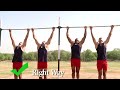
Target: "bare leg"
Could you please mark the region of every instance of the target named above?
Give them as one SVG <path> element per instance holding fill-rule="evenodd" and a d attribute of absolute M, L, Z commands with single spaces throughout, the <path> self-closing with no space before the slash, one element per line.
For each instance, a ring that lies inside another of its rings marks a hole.
<path fill-rule="evenodd" d="M 98 79 L 102 79 L 102 70 L 98 70 Z"/>
<path fill-rule="evenodd" d="M 75 79 L 75 66 L 72 66 L 72 79 Z"/>
<path fill-rule="evenodd" d="M 18 79 L 18 76 L 14 74 L 14 79 Z"/>
<path fill-rule="evenodd" d="M 107 67 L 107 60 L 106 60 L 103 67 L 103 79 L 106 79 Z"/>
<path fill-rule="evenodd" d="M 103 79 L 106 79 L 106 74 L 107 70 L 103 70 Z"/>
<path fill-rule="evenodd" d="M 47 70 L 48 69 L 44 69 L 45 72 L 44 75 L 44 79 L 47 79 L 47 75 L 46 76 L 45 74 L 47 74 Z"/>
<path fill-rule="evenodd" d="M 19 77 L 19 79 L 22 79 L 22 74 L 20 74 Z"/>
<path fill-rule="evenodd" d="M 42 79 L 42 76 L 39 76 L 39 79 Z M 41 69 L 38 70 L 39 72 L 43 70 Z"/>
<path fill-rule="evenodd" d="M 18 79 L 18 76 L 14 74 L 14 79 Z M 15 69 L 14 66 L 14 62 L 13 65 L 13 69 Z"/>
<path fill-rule="evenodd" d="M 79 79 L 79 75 L 80 67 L 76 67 L 76 75 L 77 79 Z"/>

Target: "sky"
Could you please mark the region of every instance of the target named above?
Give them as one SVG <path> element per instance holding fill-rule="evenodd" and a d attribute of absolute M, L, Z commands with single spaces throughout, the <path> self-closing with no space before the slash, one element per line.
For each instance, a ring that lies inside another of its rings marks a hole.
<path fill-rule="evenodd" d="M 57 27 L 59 23 L 59 16 L 60 18 L 60 26 L 66 27 L 67 26 L 93 26 L 98 25 L 96 26 L 115 25 L 120 25 L 120 11 L 0 11 L 1 28 L 3 29 L 26 28 L 31 28 L 50 27 Z M 4 30 L 2 31 L 1 40 L 0 53 L 13 53 L 13 48 L 9 34 L 9 32 L 8 30 Z M 115 26 L 110 40 L 107 46 L 107 51 L 110 51 L 114 49 L 115 48 L 120 48 L 120 44 L 119 40 L 120 36 L 120 26 Z M 103 38 L 103 41 L 105 41 L 109 33 L 110 29 L 110 27 L 95 27 L 97 28 L 93 28 L 93 33 L 97 41 L 98 41 L 98 38 L 101 37 Z M 40 43 L 43 41 L 47 41 L 52 31 L 52 29 L 42 29 L 38 30 L 35 30 L 35 34 L 37 39 L 39 42 Z M 66 28 L 63 28 L 59 31 L 61 31 L 60 40 L 60 49 L 62 50 L 71 51 L 70 45 L 66 37 Z M 91 29 L 87 28 L 87 36 L 84 43 L 82 47 L 82 51 L 89 49 L 95 52 L 96 51 L 91 37 L 90 30 Z M 80 28 L 74 29 L 76 28 L 70 28 L 69 31 L 69 35 L 72 40 L 74 40 L 75 38 L 79 38 L 77 39 L 81 40 L 84 34 L 84 28 Z M 12 30 L 12 35 L 15 41 L 15 43 L 17 46 L 19 42 L 23 42 L 24 39 L 27 32 L 25 29 L 24 31 L 18 30 L 14 30 L 13 32 Z M 25 52 L 32 52 L 37 51 L 37 47 L 33 38 L 32 33 L 30 30 L 29 36 L 27 41 L 27 45 L 25 49 Z M 50 45 L 48 51 L 54 50 L 58 50 L 58 29 L 56 28 Z"/>

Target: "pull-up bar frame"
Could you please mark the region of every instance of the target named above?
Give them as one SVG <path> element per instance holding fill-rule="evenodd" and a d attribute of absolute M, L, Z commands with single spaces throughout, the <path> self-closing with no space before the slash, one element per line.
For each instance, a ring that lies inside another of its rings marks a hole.
<path fill-rule="evenodd" d="M 36 30 L 43 29 L 52 29 L 53 27 L 47 27 L 45 28 L 32 28 Z M 72 27 L 68 27 L 70 28 L 84 28 L 84 26 L 74 26 Z M 91 26 L 93 27 L 112 27 L 110 25 L 108 26 Z M 27 28 L 25 29 L 26 28 L 22 29 L 10 29 L 13 30 L 27 30 Z M 59 30 L 59 27 L 62 28 L 67 28 L 67 27 L 63 27 L 60 26 L 54 28 L 58 28 Z M 8 29 L 4 29 L 0 28 L 0 30 L 10 30 Z M 116 26 L 120 26 L 120 25 L 113 25 Z M 90 26 L 86 26 L 89 27 L 90 27 Z M 28 27 L 28 29 L 29 29 L 29 28 Z"/>
<path fill-rule="evenodd" d="M 36 30 L 43 29 L 52 29 L 54 27 L 47 27 L 45 28 L 32 28 Z M 84 28 L 84 26 L 74 26 L 72 27 L 68 27 L 70 28 Z M 112 27 L 109 25 L 107 26 L 91 26 L 93 27 Z M 10 29 L 13 30 L 27 30 L 27 28 L 25 29 L 26 28 L 22 29 Z M 54 28 L 59 28 L 57 29 L 62 28 L 67 28 L 67 27 L 63 27 L 59 26 Z M 4 29 L 0 28 L 0 30 L 10 30 L 8 29 Z M 116 26 L 120 26 L 120 25 L 113 25 Z M 90 27 L 90 26 L 86 26 L 89 27 Z M 29 29 L 29 28 L 28 27 L 28 29 Z"/>
<path fill-rule="evenodd" d="M 68 28 L 66 27 L 61 27 L 60 24 L 60 17 L 59 19 L 59 23 L 58 27 L 56 27 L 54 28 L 58 28 L 58 71 L 60 71 L 60 29 L 63 28 Z M 0 23 L 0 47 L 1 45 L 1 31 L 8 30 L 10 29 L 8 29 L 2 29 L 1 26 L 1 21 Z M 52 29 L 53 27 L 48 27 L 44 28 L 32 28 L 36 30 L 41 29 Z M 68 27 L 71 28 L 84 28 L 84 26 L 75 26 L 73 27 Z M 110 25 L 108 26 L 91 26 L 93 27 L 112 27 Z M 11 29 L 12 30 L 27 30 L 27 28 L 25 29 Z M 113 25 L 116 26 L 120 26 L 120 25 Z M 89 27 L 90 27 L 90 26 L 86 26 Z M 28 29 L 29 29 L 29 28 L 28 27 Z"/>

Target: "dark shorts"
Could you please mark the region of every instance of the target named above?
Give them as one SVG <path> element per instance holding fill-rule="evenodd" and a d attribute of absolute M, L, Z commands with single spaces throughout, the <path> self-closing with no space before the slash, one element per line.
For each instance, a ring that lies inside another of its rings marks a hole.
<path fill-rule="evenodd" d="M 81 60 L 76 58 L 72 58 L 71 61 L 71 68 L 72 66 L 79 67 L 81 66 Z"/>
<path fill-rule="evenodd" d="M 102 69 L 107 71 L 107 60 L 97 60 L 97 68 L 98 70 L 102 70 Z"/>
<path fill-rule="evenodd" d="M 22 66 L 23 62 L 13 62 L 13 69 L 19 70 Z"/>
<path fill-rule="evenodd" d="M 38 62 L 37 65 L 37 69 L 47 69 L 47 62 Z"/>

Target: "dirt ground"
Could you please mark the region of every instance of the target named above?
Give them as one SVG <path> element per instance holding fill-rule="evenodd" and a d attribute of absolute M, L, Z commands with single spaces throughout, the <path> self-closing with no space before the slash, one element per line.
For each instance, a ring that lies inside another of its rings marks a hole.
<path fill-rule="evenodd" d="M 72 79 L 71 72 L 70 62 L 61 62 L 60 71 L 65 73 L 63 75 L 63 76 L 53 75 L 51 70 L 57 70 L 57 64 L 58 66 L 57 62 L 49 62 L 49 66 L 48 69 L 49 73 L 47 77 L 49 79 Z M 97 79 L 98 76 L 97 75 L 96 62 L 86 63 L 87 62 L 82 62 L 81 68 L 80 71 L 80 79 Z M 5 62 L 0 62 L 0 79 L 14 79 L 13 73 L 10 72 L 11 68 L 12 70 L 11 66 L 11 62 L 9 61 L 3 61 Z M 120 67 L 120 62 L 111 62 L 110 61 L 109 66 L 107 73 L 107 79 L 120 79 L 120 72 L 119 65 Z M 27 69 L 24 73 L 23 71 L 22 78 L 25 79 L 38 79 L 38 75 L 33 75 L 33 71 L 37 69 L 35 69 L 36 67 L 36 63 L 35 61 L 33 62 L 29 62 L 29 69 Z"/>
<path fill-rule="evenodd" d="M 61 70 L 65 72 L 63 76 L 59 76 L 58 78 L 58 75 L 54 75 L 50 74 L 47 76 L 47 79 L 72 79 L 71 76 L 71 70 L 67 70 L 63 69 L 65 70 Z M 84 72 L 80 72 L 80 79 L 97 79 L 97 73 L 90 73 Z M 120 74 L 118 73 L 107 73 L 107 79 L 120 79 Z M 23 72 L 22 78 L 25 79 L 38 79 L 38 76 L 37 75 L 29 74 L 24 74 Z M 0 78 L 3 79 L 13 79 L 13 75 L 8 76 L 10 77 Z"/>

